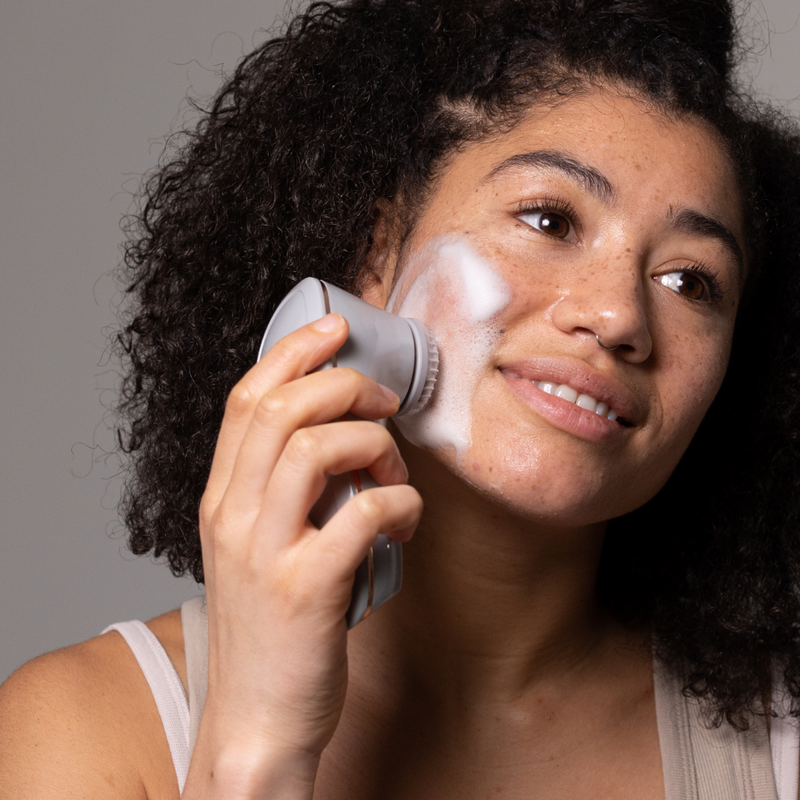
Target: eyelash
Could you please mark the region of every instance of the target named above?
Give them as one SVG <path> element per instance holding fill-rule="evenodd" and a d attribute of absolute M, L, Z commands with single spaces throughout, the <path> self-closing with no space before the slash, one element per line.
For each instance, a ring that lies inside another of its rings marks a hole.
<path fill-rule="evenodd" d="M 574 230 L 579 228 L 580 223 L 576 210 L 569 201 L 559 197 L 552 197 L 534 201 L 526 201 L 520 204 L 513 214 L 517 217 L 527 214 L 548 213 L 555 213 L 564 216 Z M 703 262 L 697 262 L 682 269 L 671 270 L 671 272 L 681 272 L 690 273 L 701 278 L 707 287 L 709 295 L 709 301 L 686 299 L 693 303 L 716 302 L 722 299 L 724 295 L 719 278 L 719 272 Z"/>
<path fill-rule="evenodd" d="M 546 213 L 555 213 L 564 216 L 568 221 L 573 229 L 578 229 L 580 224 L 577 212 L 570 202 L 560 197 L 556 197 L 548 198 L 546 197 L 541 200 L 533 201 L 526 201 L 520 204 L 513 214 L 517 217 L 527 214 Z"/>
<path fill-rule="evenodd" d="M 705 302 L 716 302 L 722 300 L 724 295 L 719 277 L 719 271 L 702 262 L 696 262 L 683 268 L 670 270 L 671 273 L 689 273 L 697 276 L 701 278 L 707 287 L 709 295 L 709 301 L 693 300 L 690 298 L 684 298 L 692 302 L 702 303 Z"/>

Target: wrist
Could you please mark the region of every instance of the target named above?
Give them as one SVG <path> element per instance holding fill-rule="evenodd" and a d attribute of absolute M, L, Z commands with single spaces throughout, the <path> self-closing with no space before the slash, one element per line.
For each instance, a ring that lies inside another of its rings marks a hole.
<path fill-rule="evenodd" d="M 227 742 L 208 757 L 196 748 L 193 755 L 185 789 L 182 797 L 186 800 L 215 800 L 220 797 L 229 800 L 311 800 L 320 757 L 279 747 L 233 740 Z"/>

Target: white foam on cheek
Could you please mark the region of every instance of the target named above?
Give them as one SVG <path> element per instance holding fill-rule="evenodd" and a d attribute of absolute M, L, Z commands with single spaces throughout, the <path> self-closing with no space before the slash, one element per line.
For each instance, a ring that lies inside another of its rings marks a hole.
<path fill-rule="evenodd" d="M 431 330 L 439 348 L 440 370 L 432 399 L 422 412 L 394 420 L 406 438 L 416 445 L 434 449 L 453 447 L 459 461 L 471 445 L 472 401 L 478 382 L 490 370 L 490 361 L 499 333 L 493 319 L 509 302 L 512 292 L 496 271 L 463 240 L 445 240 L 431 243 L 406 266 L 405 278 L 421 261 L 424 265 L 396 310 L 394 292 L 386 308 L 403 316 L 420 319 Z M 396 290 L 403 287 L 402 277 Z"/>
<path fill-rule="evenodd" d="M 460 274 L 465 307 L 474 322 L 486 322 L 506 306 L 510 299 L 510 291 L 508 287 L 485 260 L 479 256 L 462 240 L 444 244 L 439 251 L 441 258 L 456 268 Z"/>

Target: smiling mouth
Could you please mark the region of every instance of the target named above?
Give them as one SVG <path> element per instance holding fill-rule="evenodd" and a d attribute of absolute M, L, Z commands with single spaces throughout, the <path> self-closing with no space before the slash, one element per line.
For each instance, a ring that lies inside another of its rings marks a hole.
<path fill-rule="evenodd" d="M 618 419 L 618 414 L 605 403 L 587 394 L 583 394 L 566 384 L 558 384 L 554 382 L 545 380 L 536 381 L 534 379 L 531 383 L 546 394 L 555 396 L 606 419 L 624 424 L 624 420 Z"/>
<path fill-rule="evenodd" d="M 643 411 L 635 395 L 628 387 L 613 376 L 599 372 L 579 359 L 564 357 L 530 357 L 498 365 L 499 371 L 526 403 L 559 427 L 577 431 L 578 435 L 590 438 L 620 435 L 626 429 L 637 427 L 642 423 Z"/>

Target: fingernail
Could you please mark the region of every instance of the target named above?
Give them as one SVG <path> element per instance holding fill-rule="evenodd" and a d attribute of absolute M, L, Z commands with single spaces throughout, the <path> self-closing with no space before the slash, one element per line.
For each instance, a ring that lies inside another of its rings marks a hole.
<path fill-rule="evenodd" d="M 386 398 L 390 400 L 395 403 L 399 404 L 400 400 L 397 394 L 390 389 L 384 385 L 378 384 Z"/>
<path fill-rule="evenodd" d="M 330 313 L 322 318 L 312 323 L 312 327 L 316 330 L 323 333 L 332 333 L 340 329 L 343 324 L 343 319 L 340 314 Z"/>

